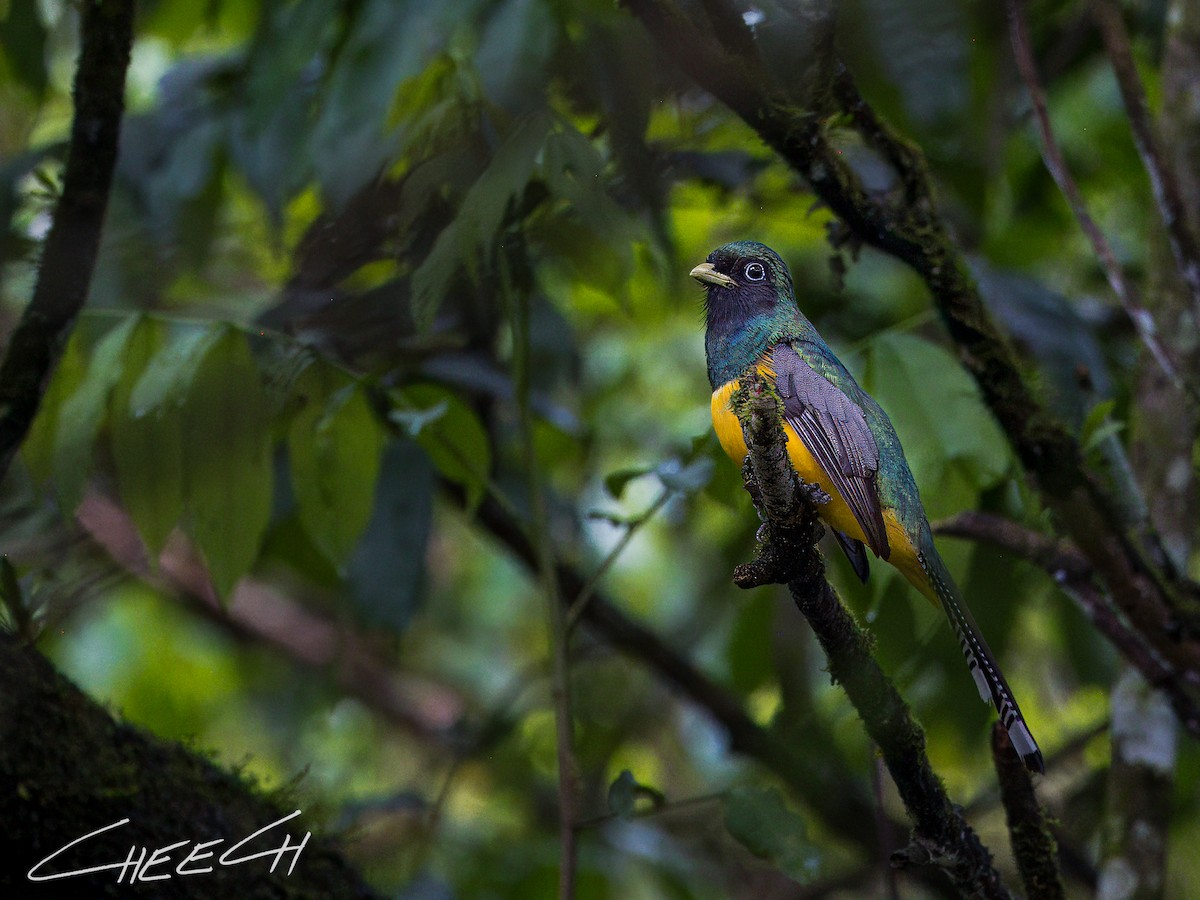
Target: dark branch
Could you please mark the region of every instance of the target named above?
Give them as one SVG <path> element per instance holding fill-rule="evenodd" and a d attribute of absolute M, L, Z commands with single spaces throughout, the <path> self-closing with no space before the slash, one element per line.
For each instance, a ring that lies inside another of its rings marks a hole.
<path fill-rule="evenodd" d="M 75 111 L 62 186 L 42 255 L 37 283 L 32 297 L 10 341 L 0 368 L 0 478 L 7 470 L 38 409 L 44 389 L 65 344 L 72 325 L 87 296 L 95 261 L 116 158 L 133 26 L 133 0 L 96 0 L 83 4 L 82 39 L 74 86 Z"/>
<path fill-rule="evenodd" d="M 704 9 L 714 32 L 721 37 L 722 42 L 736 52 L 739 57 L 752 60 L 761 65 L 757 47 L 751 30 L 740 13 L 724 0 L 703 0 Z"/>
<path fill-rule="evenodd" d="M 1092 0 L 1091 11 L 1103 38 L 1130 122 L 1136 145 L 1150 180 L 1160 218 L 1164 226 L 1175 262 L 1190 295 L 1193 312 L 1200 318 L 1200 249 L 1189 225 L 1188 214 L 1176 172 L 1163 152 L 1147 106 L 1145 92 L 1134 62 L 1129 38 L 1119 8 L 1109 0 Z"/>
<path fill-rule="evenodd" d="M 1015 753 L 1005 729 L 997 721 L 992 729 L 992 750 L 1013 851 L 1028 897 L 1048 900 L 1060 900 L 1065 897 L 1056 859 L 1056 845 L 1043 811 L 1036 798 L 1030 776 Z"/>
<path fill-rule="evenodd" d="M 823 500 L 799 481 L 788 460 L 782 423 L 782 404 L 773 387 L 755 374 L 744 376 L 730 403 L 740 421 L 749 451 L 747 486 L 766 522 L 766 536 L 758 558 L 735 575 L 738 585 L 747 587 L 772 581 L 786 583 L 796 605 L 808 621 L 826 655 L 831 678 L 842 686 L 877 746 L 914 824 L 911 846 L 893 856 L 893 864 L 934 864 L 945 869 L 964 896 L 1001 898 L 1010 896 L 992 863 L 990 854 L 953 804 L 926 757 L 924 733 L 873 657 L 871 636 L 856 623 L 825 578 L 824 563 L 815 545 L 822 532 L 816 504 Z"/>
<path fill-rule="evenodd" d="M 998 515 L 976 511 L 965 511 L 952 517 L 932 523 L 936 534 L 985 542 L 1012 553 L 1032 563 L 1050 574 L 1057 581 L 1074 583 L 1094 576 L 1094 569 L 1086 557 L 1068 541 L 1035 531 Z"/>
<path fill-rule="evenodd" d="M 1027 529 L 1012 521 L 986 513 L 971 511 L 937 523 L 933 526 L 936 534 L 985 542 L 1019 556 L 1044 570 L 1070 596 L 1079 604 L 1092 622 L 1152 686 L 1165 692 L 1181 723 L 1196 736 L 1200 736 L 1200 706 L 1170 669 L 1137 631 L 1109 604 L 1096 580 L 1095 571 L 1088 559 L 1068 542 Z"/>

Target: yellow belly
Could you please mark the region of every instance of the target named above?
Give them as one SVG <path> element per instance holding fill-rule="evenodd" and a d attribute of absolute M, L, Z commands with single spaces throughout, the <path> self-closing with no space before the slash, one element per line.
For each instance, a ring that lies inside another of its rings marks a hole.
<path fill-rule="evenodd" d="M 830 502 L 818 506 L 818 514 L 825 523 L 849 537 L 867 544 L 865 534 L 846 501 L 791 425 L 784 422 L 789 460 L 804 482 L 818 484 L 830 497 Z M 887 561 L 897 568 L 918 590 L 936 605 L 940 605 L 919 561 L 912 540 L 892 509 L 884 507 L 883 516 L 891 552 Z M 734 462 L 740 466 L 748 452 L 739 422 L 729 406 L 729 399 L 740 383 L 735 379 L 714 391 L 711 400 L 711 410 L 714 428 L 721 446 Z M 773 378 L 773 373 L 760 367 L 764 375 Z"/>

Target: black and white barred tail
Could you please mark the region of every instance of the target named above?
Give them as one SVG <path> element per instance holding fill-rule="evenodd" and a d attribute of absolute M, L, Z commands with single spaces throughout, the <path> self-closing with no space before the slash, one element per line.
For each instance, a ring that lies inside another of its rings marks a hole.
<path fill-rule="evenodd" d="M 1029 770 L 1044 773 L 1044 762 L 1040 749 L 1035 741 L 994 657 L 969 611 L 963 603 L 935 551 L 932 561 L 921 553 L 918 558 L 957 636 L 963 653 L 982 699 L 993 703 L 1013 745 Z"/>

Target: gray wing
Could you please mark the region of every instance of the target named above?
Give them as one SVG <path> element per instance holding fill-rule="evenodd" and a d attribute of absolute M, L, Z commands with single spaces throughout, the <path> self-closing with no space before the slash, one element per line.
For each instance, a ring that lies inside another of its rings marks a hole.
<path fill-rule="evenodd" d="M 835 385 L 816 371 L 788 344 L 780 343 L 772 351 L 772 366 L 776 374 L 776 386 L 784 400 L 784 416 L 836 487 L 862 528 L 868 545 L 879 557 L 887 559 L 890 552 L 876 481 L 879 464 L 879 451 L 862 409 Z"/>

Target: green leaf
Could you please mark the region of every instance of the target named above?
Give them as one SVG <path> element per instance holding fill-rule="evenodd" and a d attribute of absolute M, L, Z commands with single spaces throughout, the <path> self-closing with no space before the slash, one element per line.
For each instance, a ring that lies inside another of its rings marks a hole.
<path fill-rule="evenodd" d="M 1108 420 L 1103 423 L 1089 436 L 1087 441 L 1082 446 L 1082 450 L 1086 455 L 1098 448 L 1108 439 L 1122 432 L 1127 425 L 1119 420 Z"/>
<path fill-rule="evenodd" d="M 384 128 L 398 87 L 416 75 L 452 41 L 455 32 L 472 17 L 479 0 L 463 0 L 453 3 L 398 3 L 393 0 L 366 0 L 358 4 L 345 38 L 338 45 L 321 91 L 323 99 L 311 128 L 311 154 L 323 194 L 338 209 L 358 190 L 376 177 L 393 153 L 397 139 Z"/>
<path fill-rule="evenodd" d="M 1115 400 L 1109 399 L 1098 403 L 1089 411 L 1081 427 L 1080 436 L 1081 449 L 1086 454 L 1095 449 L 1108 438 L 1122 431 L 1125 427 L 1125 423 L 1111 417 L 1116 405 Z"/>
<path fill-rule="evenodd" d="M 668 460 L 656 467 L 655 473 L 666 488 L 685 494 L 692 494 L 704 488 L 712 477 L 714 469 L 713 459 L 706 457 L 701 457 L 685 465 L 678 459 Z"/>
<path fill-rule="evenodd" d="M 133 134 L 141 132 L 143 143 L 170 135 L 161 152 L 149 154 L 143 149 L 142 158 L 149 156 L 155 162 L 138 175 L 139 198 L 144 202 L 150 236 L 161 244 L 171 246 L 173 252 L 189 264 L 198 265 L 206 259 L 217 229 L 217 219 L 224 195 L 223 176 L 226 163 L 224 151 L 228 138 L 226 123 L 212 114 L 201 112 L 205 103 L 204 94 L 209 88 L 198 71 L 193 69 L 176 80 L 175 97 L 162 97 L 160 107 L 145 119 L 131 118 Z M 191 116 L 179 116 L 175 104 L 185 105 L 196 110 Z"/>
<path fill-rule="evenodd" d="M 519 113 L 543 101 L 546 90 L 546 64 L 555 47 L 558 27 L 553 11 L 540 0 L 506 0 L 493 14 L 481 38 L 475 61 L 486 94 L 494 105 L 507 108 L 510 113 Z"/>
<path fill-rule="evenodd" d="M 773 788 L 738 787 L 730 791 L 725 800 L 725 825 L 730 834 L 757 857 L 770 861 L 790 877 L 802 884 L 818 875 L 820 861 L 816 848 L 808 841 L 806 825 L 802 817 L 787 807 L 780 792 Z"/>
<path fill-rule="evenodd" d="M 354 549 L 346 568 L 348 581 L 358 618 L 368 626 L 383 626 L 397 635 L 402 632 L 419 606 L 420 588 L 424 577 L 426 552 L 432 520 L 434 492 L 434 471 L 426 452 L 412 441 L 397 439 L 389 442 L 383 453 L 370 521 Z"/>
<path fill-rule="evenodd" d="M 1113 399 L 1108 399 L 1097 403 L 1088 411 L 1080 430 L 1080 443 L 1086 443 L 1090 437 L 1113 413 L 1117 402 Z"/>
<path fill-rule="evenodd" d="M 274 224 L 280 224 L 286 204 L 312 178 L 313 166 L 311 143 L 313 132 L 312 88 L 304 72 L 320 54 L 335 28 L 325 0 L 302 0 L 294 3 L 274 5 L 270 12 L 262 12 L 262 20 L 247 53 L 243 100 L 230 111 L 229 157 L 266 204 Z"/>
<path fill-rule="evenodd" d="M 273 475 L 268 401 L 244 334 L 222 326 L 207 344 L 208 349 L 197 362 L 183 401 L 184 497 L 188 530 L 202 552 L 219 595 L 226 596 L 257 558 L 271 510 Z"/>
<path fill-rule="evenodd" d="M 620 500 L 626 488 L 630 482 L 655 470 L 653 465 L 642 465 L 622 468 L 611 473 L 604 478 L 604 485 L 607 492 L 615 499 Z"/>
<path fill-rule="evenodd" d="M 320 376 L 314 368 L 308 384 L 324 379 L 323 388 L 293 420 L 289 433 L 289 447 L 292 481 L 301 521 L 318 548 L 340 571 L 363 533 L 371 516 L 385 435 L 362 389 L 353 383 L 336 386 L 327 372 Z"/>
<path fill-rule="evenodd" d="M 631 251 L 628 239 L 633 230 L 629 216 L 605 189 L 606 181 L 604 177 L 605 161 L 590 140 L 577 129 L 567 123 L 561 123 L 562 127 L 549 134 L 546 139 L 542 166 L 547 183 L 552 193 L 570 202 L 573 211 L 597 238 L 623 250 L 625 266 L 631 265 Z"/>
<path fill-rule="evenodd" d="M 421 416 L 422 426 L 412 436 L 422 446 L 441 475 L 465 488 L 468 495 L 468 508 L 474 508 L 483 497 L 491 467 L 491 448 L 486 429 L 470 406 L 455 393 L 439 385 L 424 384 L 410 386 L 394 391 L 393 398 L 399 407 L 390 415 L 408 423 L 413 415 Z"/>
<path fill-rule="evenodd" d="M 120 497 L 135 524 L 152 560 L 156 559 L 170 533 L 180 521 L 184 507 L 183 409 L 180 402 L 167 402 L 167 395 L 161 395 L 159 404 L 152 408 L 141 407 L 134 415 L 131 398 L 153 360 L 170 348 L 167 325 L 147 317 L 139 322 L 127 345 L 125 368 L 113 391 L 110 402 L 110 440 Z"/>
<path fill-rule="evenodd" d="M 616 296 L 621 296 L 626 289 L 633 270 L 632 245 L 641 232 L 630 216 L 607 192 L 606 161 L 588 138 L 567 122 L 546 137 L 541 169 L 551 194 L 563 201 L 567 216 L 557 215 L 544 227 L 550 243 L 571 263 L 579 277 Z M 572 231 L 583 232 L 572 239 Z"/>
<path fill-rule="evenodd" d="M 73 511 L 81 500 L 94 457 L 93 449 L 97 435 L 106 415 L 109 395 L 124 370 L 126 346 L 138 320 L 131 317 L 110 330 L 97 344 L 89 361 L 86 374 L 79 388 L 62 403 L 58 416 L 54 449 L 54 479 L 64 509 Z"/>
<path fill-rule="evenodd" d="M 166 343 L 153 357 L 134 387 L 129 397 L 130 411 L 136 417 L 145 415 L 169 403 L 178 405 L 183 402 L 200 366 L 213 346 L 221 339 L 224 333 L 223 326 L 187 326 L 170 335 Z"/>
<path fill-rule="evenodd" d="M 26 465 L 35 481 L 45 484 L 53 476 L 55 447 L 61 410 L 64 405 L 83 383 L 87 372 L 87 358 L 78 328 L 72 333 L 45 392 L 37 413 L 22 446 L 21 453 Z"/>
<path fill-rule="evenodd" d="M 525 118 L 496 150 L 491 162 L 463 197 L 457 217 L 438 236 L 433 246 L 412 277 L 412 307 L 414 319 L 419 329 L 426 330 L 432 325 L 445 294 L 461 266 L 473 266 L 481 248 L 490 243 L 499 231 L 511 202 L 523 192 L 531 179 L 553 121 L 548 114 L 535 114 Z"/>

